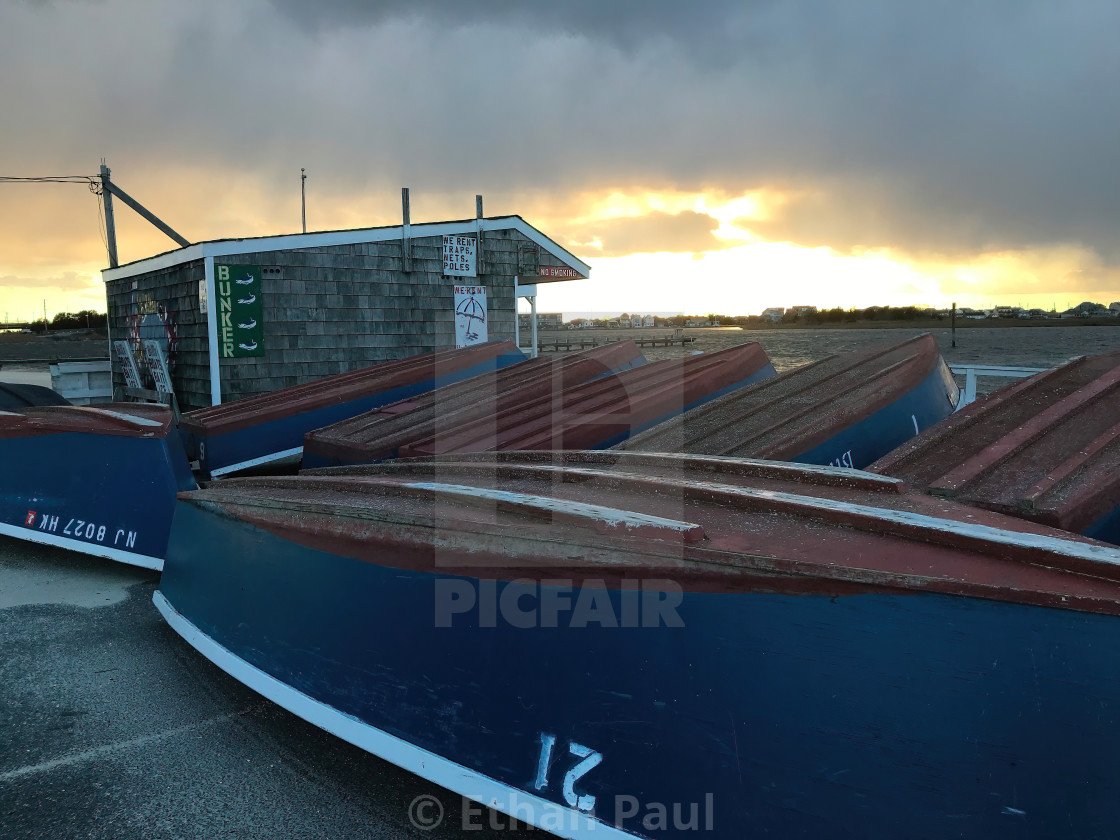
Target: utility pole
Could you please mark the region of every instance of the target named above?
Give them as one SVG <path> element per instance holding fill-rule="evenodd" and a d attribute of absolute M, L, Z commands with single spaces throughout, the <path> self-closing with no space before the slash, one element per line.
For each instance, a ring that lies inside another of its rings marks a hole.
<path fill-rule="evenodd" d="M 49 324 L 47 320 L 46 304 L 46 300 L 44 298 L 43 303 L 43 310 L 44 330 L 44 334 L 49 331 Z"/>
<path fill-rule="evenodd" d="M 301 168 L 301 208 L 302 230 L 305 235 L 307 231 L 306 220 L 306 196 L 305 185 L 306 179 L 305 168 Z"/>
<path fill-rule="evenodd" d="M 100 172 L 108 252 L 110 268 L 119 267 L 113 210 L 112 193 L 110 182 L 110 170 L 103 161 L 100 166 Z"/>
<path fill-rule="evenodd" d="M 112 199 L 114 195 L 181 247 L 188 247 L 191 243 L 171 228 L 123 190 L 111 182 L 109 168 L 102 162 L 100 169 L 100 176 L 105 215 L 107 242 L 111 268 L 118 267 L 118 261 Z"/>

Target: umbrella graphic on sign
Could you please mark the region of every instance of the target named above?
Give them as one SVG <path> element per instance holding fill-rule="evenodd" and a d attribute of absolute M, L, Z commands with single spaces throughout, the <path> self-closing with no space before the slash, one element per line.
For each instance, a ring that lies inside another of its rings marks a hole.
<path fill-rule="evenodd" d="M 472 295 L 462 299 L 456 308 L 456 315 L 466 318 L 466 336 L 468 340 L 476 340 L 479 336 L 476 323 L 484 324 L 486 320 L 486 309 Z"/>

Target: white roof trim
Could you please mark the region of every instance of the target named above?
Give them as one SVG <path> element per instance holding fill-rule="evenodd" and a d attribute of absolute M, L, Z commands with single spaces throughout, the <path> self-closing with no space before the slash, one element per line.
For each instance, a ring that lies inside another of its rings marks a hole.
<path fill-rule="evenodd" d="M 115 268 L 102 269 L 102 275 L 105 282 L 127 278 L 209 257 L 233 256 L 250 253 L 399 240 L 402 234 L 402 226 L 386 227 L 201 242 Z M 517 230 L 563 263 L 586 277 L 590 274 L 591 267 L 519 217 L 483 218 L 481 225 L 482 231 Z M 476 234 L 479 228 L 479 219 L 409 225 L 411 238 L 459 234 Z M 536 282 L 562 282 L 561 279 L 535 278 Z"/>

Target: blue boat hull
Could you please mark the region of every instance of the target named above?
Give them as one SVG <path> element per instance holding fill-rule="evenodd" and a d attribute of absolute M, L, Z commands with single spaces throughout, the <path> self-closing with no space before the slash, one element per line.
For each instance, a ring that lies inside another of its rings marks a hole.
<path fill-rule="evenodd" d="M 54 545 L 147 568 L 161 569 L 167 548 L 178 491 L 197 489 L 179 435 L 173 431 L 164 438 L 145 438 L 69 432 L 0 439 L 0 462 L 5 466 L 0 495 L 0 533 L 35 542 Z"/>
<path fill-rule="evenodd" d="M 945 419 L 955 411 L 959 397 L 959 390 L 944 362 L 939 358 L 934 370 L 918 385 L 891 403 L 845 429 L 824 442 L 790 460 L 799 463 L 838 466 L 863 469 L 931 426 Z"/>
<path fill-rule="evenodd" d="M 1110 512 L 1093 523 L 1082 531 L 1085 536 L 1116 545 L 1120 545 L 1120 506 Z"/>
<path fill-rule="evenodd" d="M 195 446 L 201 471 L 205 476 L 215 477 L 302 453 L 303 440 L 306 433 L 391 403 L 426 393 L 436 388 L 499 369 L 524 360 L 524 354 L 517 351 L 497 356 L 477 365 L 413 384 L 368 395 L 361 398 L 283 417 L 226 433 L 209 435 L 195 434 Z"/>
<path fill-rule="evenodd" d="M 613 836 L 614 831 L 656 838 L 688 837 L 705 828 L 722 838 L 869 838 L 1114 837 L 1120 822 L 1120 620 L 1113 617 L 929 593 L 837 595 L 697 592 L 641 593 L 484 581 L 381 566 L 304 547 L 204 507 L 181 502 L 157 603 L 177 631 L 228 672 L 312 722 L 456 792 L 565 836 Z"/>

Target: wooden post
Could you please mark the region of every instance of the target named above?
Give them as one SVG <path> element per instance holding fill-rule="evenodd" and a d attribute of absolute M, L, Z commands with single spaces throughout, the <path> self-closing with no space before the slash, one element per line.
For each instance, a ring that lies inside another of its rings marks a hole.
<path fill-rule="evenodd" d="M 402 237 L 402 255 L 403 263 L 402 270 L 406 273 L 412 272 L 412 262 L 410 232 L 410 214 L 409 189 L 405 186 L 402 190 L 402 212 L 403 216 Z"/>
<path fill-rule="evenodd" d="M 531 358 L 535 359 L 539 356 L 538 349 L 537 318 L 537 300 L 534 286 L 534 294 L 530 298 L 532 319 L 531 322 L 531 329 L 532 347 Z"/>
<path fill-rule="evenodd" d="M 102 194 L 106 231 L 108 254 L 111 268 L 119 267 L 112 199 L 112 192 L 110 186 L 110 170 L 103 162 L 100 167 Z"/>
<path fill-rule="evenodd" d="M 477 245 L 477 273 L 480 278 L 485 273 L 484 262 L 484 235 L 482 227 L 483 213 L 483 199 L 482 195 L 476 195 L 476 223 Z"/>

